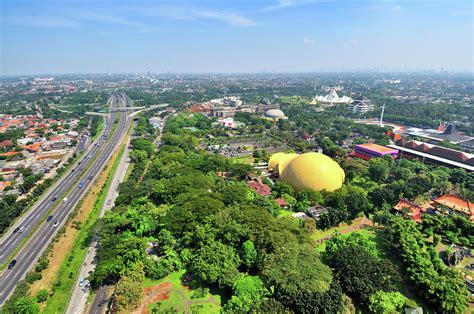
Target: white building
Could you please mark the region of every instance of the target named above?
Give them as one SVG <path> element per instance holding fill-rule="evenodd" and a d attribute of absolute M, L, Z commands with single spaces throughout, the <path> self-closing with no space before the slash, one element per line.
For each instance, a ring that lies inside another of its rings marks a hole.
<path fill-rule="evenodd" d="M 354 114 L 364 114 L 370 111 L 374 111 L 374 104 L 372 104 L 371 100 L 364 95 L 361 95 L 353 101 L 348 107 L 348 111 Z"/>

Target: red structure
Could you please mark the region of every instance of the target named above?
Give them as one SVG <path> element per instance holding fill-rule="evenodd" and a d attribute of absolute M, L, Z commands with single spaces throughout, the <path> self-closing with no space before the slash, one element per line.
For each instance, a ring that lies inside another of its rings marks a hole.
<path fill-rule="evenodd" d="M 258 194 L 262 196 L 266 196 L 271 195 L 271 191 L 270 187 L 266 184 L 263 183 L 260 178 L 257 178 L 257 181 L 248 181 L 247 183 L 249 187 L 255 190 Z"/>

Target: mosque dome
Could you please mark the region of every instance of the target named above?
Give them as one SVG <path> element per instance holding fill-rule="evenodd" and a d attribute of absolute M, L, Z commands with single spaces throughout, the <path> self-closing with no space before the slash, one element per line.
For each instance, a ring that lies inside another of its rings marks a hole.
<path fill-rule="evenodd" d="M 265 116 L 268 118 L 277 119 L 285 118 L 286 117 L 284 113 L 281 110 L 277 109 L 271 109 L 265 112 Z"/>
<path fill-rule="evenodd" d="M 280 172 L 281 179 L 292 186 L 296 192 L 306 189 L 311 189 L 317 191 L 325 190 L 330 191 L 334 191 L 342 186 L 345 176 L 344 172 L 340 166 L 333 160 L 329 157 L 320 153 L 310 152 L 291 158 L 289 162 L 284 166 L 283 172 Z M 283 158 L 280 158 L 279 169 L 282 163 Z"/>
<path fill-rule="evenodd" d="M 278 152 L 274 154 L 270 157 L 268 164 L 268 169 L 271 170 L 277 169 L 278 167 L 279 162 L 282 157 L 285 156 L 285 153 L 281 152 Z"/>

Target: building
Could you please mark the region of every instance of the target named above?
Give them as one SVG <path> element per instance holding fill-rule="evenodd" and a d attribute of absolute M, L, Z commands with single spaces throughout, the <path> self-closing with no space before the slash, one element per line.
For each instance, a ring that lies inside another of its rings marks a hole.
<path fill-rule="evenodd" d="M 354 100 L 348 107 L 348 111 L 354 114 L 365 114 L 370 111 L 374 111 L 374 105 L 371 100 L 364 95 L 360 95 L 358 98 L 354 99 Z"/>
<path fill-rule="evenodd" d="M 329 212 L 328 208 L 324 207 L 320 205 L 316 205 L 309 208 L 308 208 L 307 212 L 309 216 L 316 220 L 319 220 L 320 216 Z"/>
<path fill-rule="evenodd" d="M 413 220 L 417 222 L 421 222 L 421 216 L 423 212 L 423 208 L 420 206 L 406 199 L 400 199 L 398 203 L 394 206 L 394 209 L 399 212 L 402 213 L 405 218 L 409 217 Z"/>
<path fill-rule="evenodd" d="M 270 158 L 271 163 L 270 167 L 274 170 L 278 167 L 278 173 L 281 180 L 292 186 L 294 190 L 298 192 L 307 189 L 318 191 L 326 190 L 327 191 L 333 191 L 341 187 L 345 178 L 345 174 L 339 164 L 327 156 L 319 153 L 312 152 L 299 155 L 297 154 L 286 154 L 276 153 L 274 158 Z"/>
<path fill-rule="evenodd" d="M 328 105 L 343 104 L 348 104 L 353 102 L 351 101 L 353 101 L 351 97 L 345 96 L 339 97 L 337 93 L 335 88 L 331 88 L 329 92 L 330 93 L 325 96 L 319 95 L 314 97 L 312 102 L 310 103 L 313 104 L 324 104 Z"/>
<path fill-rule="evenodd" d="M 400 152 L 400 157 L 417 158 L 424 162 L 428 162 L 445 166 L 462 168 L 468 171 L 474 171 L 474 155 L 460 151 L 451 149 L 414 140 L 408 141 L 403 138 L 395 143 L 397 144 L 388 145 L 388 147 L 399 150 Z"/>
<path fill-rule="evenodd" d="M 443 141 L 448 141 L 453 144 L 457 144 L 462 145 L 462 143 L 467 142 L 474 140 L 474 138 L 467 136 L 460 132 L 457 132 L 454 124 L 448 124 L 445 128 L 439 126 L 437 129 L 428 129 L 410 128 L 407 130 L 407 134 L 427 139 L 435 143 Z"/>
<path fill-rule="evenodd" d="M 256 179 L 258 180 L 256 181 L 248 181 L 247 183 L 250 188 L 256 191 L 259 195 L 264 196 L 266 196 L 271 195 L 271 191 L 270 187 L 262 182 L 260 177 Z"/>
<path fill-rule="evenodd" d="M 465 215 L 472 221 L 474 221 L 474 203 L 473 203 L 458 196 L 454 195 L 443 195 L 433 201 L 437 206 L 438 212 L 444 210 L 439 205 L 443 206 L 449 212 L 447 213 L 453 212 Z"/>
<path fill-rule="evenodd" d="M 398 150 L 384 146 L 372 143 L 368 143 L 364 144 L 360 144 L 355 146 L 354 151 L 349 155 L 352 157 L 357 157 L 366 160 L 368 160 L 372 158 L 381 157 L 388 155 L 392 156 L 395 159 L 398 155 Z"/>
<path fill-rule="evenodd" d="M 266 118 L 275 120 L 286 119 L 288 119 L 287 118 L 283 112 L 279 109 L 271 109 L 267 111 L 266 110 L 265 114 L 264 114 Z"/>

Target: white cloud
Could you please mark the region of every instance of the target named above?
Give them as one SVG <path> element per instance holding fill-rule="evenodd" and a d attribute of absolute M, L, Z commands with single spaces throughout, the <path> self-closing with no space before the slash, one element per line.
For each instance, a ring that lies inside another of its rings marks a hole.
<path fill-rule="evenodd" d="M 61 28 L 77 28 L 81 27 L 81 23 L 77 21 L 65 18 L 48 16 L 43 16 L 21 15 L 15 15 L 7 17 L 2 20 L 10 24 L 24 26 L 44 27 Z"/>
<path fill-rule="evenodd" d="M 229 25 L 238 27 L 249 26 L 253 26 L 257 25 L 257 23 L 243 16 L 236 13 L 223 11 L 208 11 L 206 10 L 202 11 L 198 10 L 193 12 L 193 15 L 198 18 L 212 19 L 224 22 Z"/>
<path fill-rule="evenodd" d="M 308 38 L 304 38 L 303 41 L 304 45 L 306 45 L 311 46 L 315 44 L 315 41 L 312 39 Z"/>
<path fill-rule="evenodd" d="M 265 7 L 261 10 L 266 11 L 270 11 L 283 9 L 295 6 L 303 5 L 312 3 L 321 2 L 323 1 L 321 0 L 279 0 L 276 4 Z"/>
<path fill-rule="evenodd" d="M 143 23 L 127 19 L 121 17 L 116 15 L 106 14 L 95 12 L 80 12 L 75 14 L 76 18 L 81 20 L 107 23 L 116 24 L 126 26 L 139 27 L 143 27 L 146 25 Z"/>

